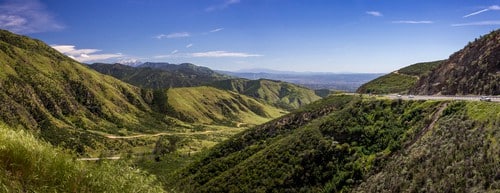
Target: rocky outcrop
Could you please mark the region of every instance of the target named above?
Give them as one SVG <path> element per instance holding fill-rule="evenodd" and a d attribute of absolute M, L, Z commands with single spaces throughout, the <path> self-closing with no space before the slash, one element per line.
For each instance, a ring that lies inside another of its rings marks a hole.
<path fill-rule="evenodd" d="M 428 75 L 420 79 L 410 93 L 429 95 L 439 94 L 444 95 L 500 95 L 500 30 L 496 30 L 470 43 L 461 50 L 451 55 L 449 59 Z"/>

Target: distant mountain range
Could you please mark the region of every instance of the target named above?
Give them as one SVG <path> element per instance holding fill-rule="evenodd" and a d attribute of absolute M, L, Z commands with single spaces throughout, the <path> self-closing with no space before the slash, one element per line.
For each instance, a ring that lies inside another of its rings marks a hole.
<path fill-rule="evenodd" d="M 322 89 L 337 90 L 341 91 L 354 92 L 359 86 L 380 76 L 384 74 L 378 73 L 334 73 L 312 72 L 293 72 L 279 71 L 260 69 L 255 70 L 233 72 L 227 71 L 216 71 L 221 73 L 226 74 L 237 77 L 255 80 L 263 78 L 266 79 L 278 80 L 292 83 L 301 85 L 314 90 Z"/>
<path fill-rule="evenodd" d="M 295 109 L 320 99 L 321 97 L 317 96 L 313 90 L 286 82 L 268 80 L 262 79 L 256 80 L 252 80 L 237 78 L 214 71 L 206 67 L 197 66 L 193 64 L 186 63 L 182 64 L 156 63 L 147 63 L 134 67 L 118 64 L 107 64 L 97 63 L 88 66 L 104 74 L 107 74 L 134 85 L 144 88 L 159 89 L 163 89 L 185 87 L 210 86 L 229 91 L 235 92 L 264 101 L 277 107 L 289 110 Z"/>

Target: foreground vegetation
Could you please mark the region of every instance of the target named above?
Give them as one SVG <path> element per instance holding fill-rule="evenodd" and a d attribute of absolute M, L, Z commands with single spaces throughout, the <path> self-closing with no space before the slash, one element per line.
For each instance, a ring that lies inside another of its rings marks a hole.
<path fill-rule="evenodd" d="M 154 177 L 150 176 L 136 168 L 131 167 L 126 161 L 114 162 L 100 161 L 97 163 L 89 163 L 75 160 L 75 158 L 67 152 L 60 149 L 54 148 L 49 144 L 41 142 L 30 134 L 22 130 L 16 131 L 2 124 L 0 126 L 0 171 L 0 192 L 112 192 L 163 192 Z"/>

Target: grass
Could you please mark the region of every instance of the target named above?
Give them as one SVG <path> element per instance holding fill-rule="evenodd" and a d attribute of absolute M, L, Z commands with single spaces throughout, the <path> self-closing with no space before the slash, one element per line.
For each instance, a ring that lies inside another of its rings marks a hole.
<path fill-rule="evenodd" d="M 169 105 L 178 113 L 177 118 L 190 122 L 195 122 L 203 124 L 216 124 L 230 126 L 235 126 L 239 123 L 252 124 L 260 124 L 282 115 L 287 112 L 279 109 L 245 96 L 230 92 L 221 90 L 215 88 L 203 86 L 204 87 L 175 88 L 169 89 L 167 93 Z"/>
<path fill-rule="evenodd" d="M 402 74 L 392 73 L 385 75 L 369 82 L 363 85 L 359 88 L 357 92 L 364 93 L 380 94 L 393 93 L 405 93 L 417 82 L 417 78 L 413 76 Z"/>
<path fill-rule="evenodd" d="M 163 192 L 154 177 L 150 176 L 139 170 L 130 166 L 125 162 L 110 162 L 104 161 L 97 164 L 78 161 L 70 154 L 60 149 L 55 148 L 48 144 L 37 140 L 30 134 L 21 130 L 15 131 L 4 125 L 0 125 L 0 192 Z"/>
<path fill-rule="evenodd" d="M 414 87 L 417 82 L 419 78 L 428 74 L 433 70 L 439 66 L 444 60 L 439 61 L 418 63 L 402 68 L 395 72 L 392 72 L 386 75 L 380 77 L 362 85 L 356 92 L 363 93 L 381 94 L 394 93 L 407 93 L 410 89 Z"/>

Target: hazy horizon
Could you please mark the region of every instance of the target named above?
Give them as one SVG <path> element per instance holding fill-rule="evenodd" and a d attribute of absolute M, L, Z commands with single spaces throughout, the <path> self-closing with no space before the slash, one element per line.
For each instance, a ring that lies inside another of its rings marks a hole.
<path fill-rule="evenodd" d="M 86 63 L 103 62 L 110 63 L 132 61 L 180 63 L 190 63 L 218 70 L 235 71 L 249 69 L 267 69 L 281 71 L 351 73 L 386 73 L 411 64 L 445 59 L 476 38 L 499 28 L 500 0 L 487 0 L 478 2 L 462 0 L 426 1 L 411 0 L 402 2 L 387 0 L 328 1 L 324 0 L 307 1 L 291 0 L 208 0 L 204 1 L 188 0 L 115 0 L 103 1 L 5 0 L 0 2 L 0 28 L 39 39 L 78 61 Z"/>

